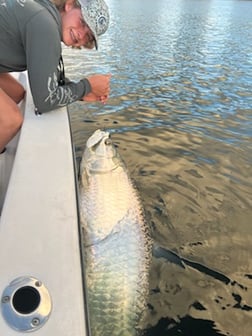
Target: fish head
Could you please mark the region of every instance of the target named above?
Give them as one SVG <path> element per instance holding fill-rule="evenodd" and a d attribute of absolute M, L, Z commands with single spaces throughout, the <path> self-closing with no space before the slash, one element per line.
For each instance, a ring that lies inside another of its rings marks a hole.
<path fill-rule="evenodd" d="M 87 141 L 85 150 L 84 151 L 81 164 L 81 171 L 85 170 L 87 171 L 104 173 L 113 170 L 119 166 L 121 161 L 118 154 L 116 149 L 110 137 L 109 132 L 98 129 L 93 133 Z"/>

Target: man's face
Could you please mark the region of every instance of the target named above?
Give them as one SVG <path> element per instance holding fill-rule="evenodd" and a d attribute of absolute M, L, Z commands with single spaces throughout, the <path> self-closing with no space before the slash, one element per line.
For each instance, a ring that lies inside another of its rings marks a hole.
<path fill-rule="evenodd" d="M 84 47 L 90 49 L 94 48 L 95 44 L 95 40 L 92 32 L 83 19 L 80 8 L 71 7 L 67 9 L 61 14 L 62 20 L 62 40 L 65 45 L 70 46 L 77 48 Z"/>

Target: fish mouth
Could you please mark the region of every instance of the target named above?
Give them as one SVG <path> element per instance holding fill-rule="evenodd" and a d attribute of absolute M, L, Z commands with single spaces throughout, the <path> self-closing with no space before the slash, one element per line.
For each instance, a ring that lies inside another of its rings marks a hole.
<path fill-rule="evenodd" d="M 108 173 L 116 169 L 122 165 L 121 160 L 120 160 L 112 140 L 111 140 L 109 132 L 98 129 L 88 138 L 84 152 L 82 158 L 81 165 L 80 167 L 81 171 L 88 171 L 88 174 L 100 174 Z"/>
<path fill-rule="evenodd" d="M 90 149 L 95 146 L 97 145 L 103 140 L 105 143 L 109 141 L 110 135 L 110 133 L 106 131 L 103 131 L 99 129 L 98 128 L 88 140 L 86 146 L 86 147 Z"/>

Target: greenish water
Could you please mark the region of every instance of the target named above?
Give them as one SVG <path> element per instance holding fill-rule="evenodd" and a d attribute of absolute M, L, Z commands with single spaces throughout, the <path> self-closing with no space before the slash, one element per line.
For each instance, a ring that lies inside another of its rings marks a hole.
<path fill-rule="evenodd" d="M 137 0 L 108 0 L 111 11 L 111 24 L 108 33 L 101 38 L 98 52 L 92 51 L 64 49 L 67 76 L 74 79 L 94 73 L 112 73 L 111 96 L 107 105 L 78 103 L 73 104 L 70 109 L 73 135 L 78 162 L 87 139 L 96 128 L 105 128 L 109 130 L 139 190 L 154 239 L 161 245 L 175 251 L 184 257 L 198 262 L 224 274 L 236 282 L 226 284 L 216 278 L 189 266 L 184 269 L 160 259 L 154 259 L 150 275 L 150 296 L 146 316 L 141 323 L 148 336 L 183 335 L 189 336 L 209 335 L 250 336 L 252 321 L 252 167 L 252 1 L 212 0 L 158 0 L 154 2 Z"/>

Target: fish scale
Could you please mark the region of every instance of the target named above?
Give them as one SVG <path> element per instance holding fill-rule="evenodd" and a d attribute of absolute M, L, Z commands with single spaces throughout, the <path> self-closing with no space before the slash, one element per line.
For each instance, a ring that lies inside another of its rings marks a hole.
<path fill-rule="evenodd" d="M 120 336 L 133 336 L 138 334 L 137 327 L 138 320 L 146 307 L 146 298 L 148 294 L 148 284 L 150 257 L 151 243 L 138 194 L 131 181 L 125 166 L 112 143 L 106 144 L 108 133 L 100 131 L 100 138 L 95 135 L 98 143 L 92 140 L 92 146 L 86 149 L 83 155 L 81 167 L 80 203 L 81 221 L 83 229 L 85 271 L 90 322 L 92 336 Z"/>

